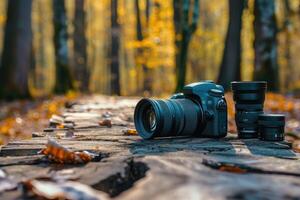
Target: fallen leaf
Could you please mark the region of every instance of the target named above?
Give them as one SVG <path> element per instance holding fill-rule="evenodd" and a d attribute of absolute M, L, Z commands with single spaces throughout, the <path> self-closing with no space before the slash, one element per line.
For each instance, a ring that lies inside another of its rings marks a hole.
<path fill-rule="evenodd" d="M 72 163 L 70 164 L 85 163 L 89 162 L 92 160 L 94 156 L 95 155 L 86 151 L 80 152 L 74 152 L 64 147 L 60 144 L 56 142 L 56 141 L 52 139 L 48 139 L 48 144 L 47 142 L 46 148 L 42 149 L 39 153 L 47 156 L 49 160 L 59 163 Z"/>
<path fill-rule="evenodd" d="M 203 161 L 202 163 L 206 166 L 220 171 L 234 173 L 242 174 L 252 170 L 253 169 L 242 165 L 231 163 L 225 163 L 211 160 L 203 159 Z"/>
<path fill-rule="evenodd" d="M 59 129 L 61 129 L 65 128 L 64 124 L 58 124 L 56 127 Z"/>
<path fill-rule="evenodd" d="M 123 130 L 124 135 L 137 135 L 138 134 L 136 130 L 137 129 L 125 129 L 127 130 Z"/>
<path fill-rule="evenodd" d="M 111 120 L 109 119 L 105 119 L 99 122 L 100 127 L 101 126 L 105 126 L 109 128 L 113 127 L 112 126 Z"/>
<path fill-rule="evenodd" d="M 243 169 L 238 166 L 228 165 L 222 165 L 224 166 L 220 166 L 219 170 L 222 171 L 224 171 L 234 173 L 245 173 L 248 171 L 244 169 Z"/>
<path fill-rule="evenodd" d="M 293 151 L 298 152 L 296 153 L 300 153 L 300 140 L 296 140 L 292 143 L 292 147 Z"/>

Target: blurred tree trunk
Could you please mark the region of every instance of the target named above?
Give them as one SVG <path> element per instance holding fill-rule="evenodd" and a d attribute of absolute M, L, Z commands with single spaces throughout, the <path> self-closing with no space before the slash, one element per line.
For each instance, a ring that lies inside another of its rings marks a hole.
<path fill-rule="evenodd" d="M 55 93 L 62 94 L 74 88 L 73 86 L 73 82 L 72 77 L 70 71 L 68 59 L 68 46 L 67 41 L 68 37 L 67 28 L 67 21 L 65 5 L 65 1 L 63 0 L 53 0 L 52 2 L 53 8 L 53 12 L 54 34 L 54 42 L 56 62 L 56 79 L 54 91 Z"/>
<path fill-rule="evenodd" d="M 28 85 L 28 76 L 33 56 L 31 21 L 32 0 L 9 0 L 7 10 L 7 19 L 5 29 L 4 44 L 3 48 L 2 61 L 0 69 L 0 97 L 5 99 L 26 98 L 30 97 Z"/>
<path fill-rule="evenodd" d="M 229 23 L 226 37 L 225 44 L 222 61 L 218 78 L 218 83 L 222 85 L 226 91 L 230 89 L 230 82 L 237 81 L 241 79 L 241 39 L 242 17 L 243 11 L 245 4 L 244 0 L 235 1 L 237 0 L 229 0 Z"/>
<path fill-rule="evenodd" d="M 146 14 L 145 12 L 146 16 L 146 19 L 147 27 L 149 27 L 150 11 L 151 4 L 150 0 L 146 0 L 146 12 L 145 10 Z"/>
<path fill-rule="evenodd" d="M 137 65 L 143 69 L 144 76 L 143 85 L 143 90 L 147 92 L 152 93 L 152 83 L 153 75 L 152 70 L 147 67 L 147 59 L 145 56 L 145 51 L 144 47 L 138 47 L 137 52 Z M 145 39 L 143 28 L 142 29 L 141 15 L 139 3 L 140 0 L 135 0 L 135 4 L 136 22 L 136 37 L 139 42 L 141 42 Z M 145 12 L 146 20 L 145 29 L 148 29 L 149 18 L 150 14 L 150 1 L 146 0 L 146 8 Z"/>
<path fill-rule="evenodd" d="M 286 61 L 285 79 L 284 83 L 284 87 L 286 90 L 290 89 L 292 85 L 294 82 L 293 69 L 291 61 L 292 56 L 291 55 L 291 51 L 290 47 L 291 43 L 291 29 L 290 31 L 292 24 L 291 19 L 292 11 L 290 7 L 290 3 L 289 0 L 284 0 L 284 25 L 283 29 L 285 34 L 284 54 Z"/>
<path fill-rule="evenodd" d="M 255 59 L 254 76 L 254 80 L 264 80 L 268 82 L 268 89 L 272 91 L 279 91 L 279 76 L 277 58 L 277 42 L 276 40 L 277 30 L 275 14 L 275 4 L 274 0 L 255 0 L 254 9 L 255 18 L 254 23 L 255 41 L 254 39 Z"/>
<path fill-rule="evenodd" d="M 85 35 L 86 28 L 86 24 L 85 19 L 86 21 L 84 6 L 84 0 L 76 0 L 75 3 L 75 7 L 74 28 L 74 33 L 73 37 L 74 45 L 74 60 L 75 78 L 79 83 L 79 90 L 82 92 L 88 92 L 89 90 L 89 77 L 90 77 L 88 68 L 87 67 L 87 50 L 86 33 Z"/>
<path fill-rule="evenodd" d="M 199 0 L 194 0 L 191 6 L 191 0 L 173 0 L 173 9 L 174 11 L 173 18 L 175 30 L 175 38 L 176 56 L 175 54 L 176 60 L 176 74 L 177 78 L 176 87 L 176 92 L 181 91 L 185 84 L 186 72 L 188 49 L 189 43 L 193 34 L 196 30 L 199 16 Z M 191 10 L 192 9 L 192 14 L 190 17 Z"/>
<path fill-rule="evenodd" d="M 178 90 L 178 82 L 179 76 L 178 72 L 180 67 L 181 59 L 180 61 L 181 46 L 181 42 L 182 38 L 181 34 L 182 14 L 181 12 L 182 8 L 182 1 L 184 0 L 173 0 L 173 18 L 175 34 L 175 60 L 176 76 L 177 80 L 176 85 L 176 92 L 180 91 L 180 87 Z"/>
<path fill-rule="evenodd" d="M 120 25 L 118 22 L 118 0 L 111 0 L 111 56 L 110 54 L 111 60 L 111 93 L 115 95 L 119 95 L 121 94 L 120 81 L 120 76 L 119 57 L 120 35 Z"/>

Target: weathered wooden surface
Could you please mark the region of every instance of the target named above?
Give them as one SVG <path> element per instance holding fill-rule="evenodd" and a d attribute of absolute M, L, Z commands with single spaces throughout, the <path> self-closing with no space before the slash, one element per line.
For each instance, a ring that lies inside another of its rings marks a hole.
<path fill-rule="evenodd" d="M 158 139 L 144 142 L 139 136 L 127 136 L 121 131 L 133 127 L 133 109 L 138 99 L 113 98 L 100 96 L 96 96 L 81 100 L 66 110 L 63 116 L 66 123 L 75 123 L 74 138 L 65 137 L 66 130 L 58 129 L 41 137 L 35 137 L 29 140 L 14 141 L 2 149 L 0 153 L 0 169 L 5 170 L 13 179 L 18 181 L 48 176 L 60 176 L 61 170 L 68 169 L 73 171 L 72 178 L 79 182 L 89 185 L 98 190 L 104 192 L 104 198 L 127 199 L 256 199 L 300 199 L 300 167 L 299 154 L 293 152 L 287 143 L 265 142 L 256 139 L 246 140 L 236 139 L 236 135 L 229 135 L 223 139 L 192 138 L 168 139 Z M 37 154 L 45 145 L 49 136 L 54 137 L 61 144 L 71 149 L 78 150 L 89 150 L 99 154 L 99 159 L 84 165 L 65 165 L 46 162 L 43 156 Z M 0 199 L 24 199 L 21 188 L 0 194 Z M 100 127 L 98 123 L 107 115 L 111 115 L 112 123 L 112 128 Z M 222 163 L 237 164 L 233 168 L 227 167 L 220 169 L 215 169 L 213 165 Z M 213 164 L 206 164 L 212 160 Z M 242 167 L 243 171 L 235 167 Z"/>

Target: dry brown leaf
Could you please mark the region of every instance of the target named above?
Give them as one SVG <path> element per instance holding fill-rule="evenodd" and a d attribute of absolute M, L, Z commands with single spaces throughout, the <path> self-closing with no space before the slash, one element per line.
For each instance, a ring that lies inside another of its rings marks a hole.
<path fill-rule="evenodd" d="M 105 119 L 99 122 L 100 127 L 101 126 L 105 126 L 109 128 L 113 127 L 112 126 L 111 120 L 109 119 Z"/>
<path fill-rule="evenodd" d="M 224 166 L 220 166 L 219 170 L 222 171 L 234 173 L 245 173 L 248 171 L 237 166 L 227 165 L 222 165 Z"/>
<path fill-rule="evenodd" d="M 64 124 L 58 124 L 56 127 L 56 128 L 61 129 L 65 128 Z"/>
<path fill-rule="evenodd" d="M 137 129 L 125 129 L 127 130 L 123 130 L 124 135 L 137 135 L 138 134 L 136 130 Z"/>
<path fill-rule="evenodd" d="M 300 153 L 300 140 L 296 140 L 292 143 L 292 147 L 293 151 L 298 152 L 296 153 Z"/>
<path fill-rule="evenodd" d="M 42 149 L 39 153 L 46 155 L 50 160 L 55 162 L 62 163 L 69 163 L 73 164 L 80 163 L 86 163 L 91 161 L 94 156 L 94 155 L 90 153 L 85 151 L 83 152 L 74 152 L 64 147 L 60 144 L 56 142 L 56 141 L 52 139 L 48 139 L 48 144 L 47 142 L 46 148 Z"/>

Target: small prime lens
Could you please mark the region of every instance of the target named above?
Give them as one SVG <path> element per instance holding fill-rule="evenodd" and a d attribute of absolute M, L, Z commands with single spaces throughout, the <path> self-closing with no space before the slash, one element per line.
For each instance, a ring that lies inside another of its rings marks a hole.
<path fill-rule="evenodd" d="M 270 141 L 282 141 L 285 139 L 284 138 L 285 116 L 280 114 L 260 114 L 258 118 L 259 131 L 260 137 L 261 140 Z"/>
<path fill-rule="evenodd" d="M 199 122 L 203 122 L 203 112 L 201 107 L 191 100 L 187 98 L 177 99 L 157 100 L 145 98 L 139 101 L 135 109 L 134 116 L 134 120 L 136 128 L 140 136 L 145 139 L 148 139 L 156 137 L 184 136 L 188 136 L 193 135 L 197 133 Z"/>
<path fill-rule="evenodd" d="M 231 83 L 233 94 L 233 98 L 235 102 L 235 110 L 236 112 L 235 117 L 238 133 L 239 138 L 258 138 L 258 116 L 263 113 L 263 106 L 265 98 L 265 92 L 267 87 L 267 83 L 265 81 L 239 82 L 235 82 L 237 81 Z"/>

